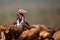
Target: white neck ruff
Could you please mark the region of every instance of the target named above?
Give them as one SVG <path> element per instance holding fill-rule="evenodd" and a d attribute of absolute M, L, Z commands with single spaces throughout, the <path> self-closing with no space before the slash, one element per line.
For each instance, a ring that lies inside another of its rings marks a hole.
<path fill-rule="evenodd" d="M 20 26 L 24 21 L 24 17 L 22 17 L 22 19 L 20 23 L 19 24 L 19 19 L 17 19 L 17 26 Z"/>

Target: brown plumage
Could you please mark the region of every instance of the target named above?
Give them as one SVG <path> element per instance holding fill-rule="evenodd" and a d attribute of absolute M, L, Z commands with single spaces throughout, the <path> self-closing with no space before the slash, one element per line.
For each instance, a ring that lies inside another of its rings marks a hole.
<path fill-rule="evenodd" d="M 53 35 L 54 40 L 60 40 L 60 30 L 58 31 L 56 31 Z"/>

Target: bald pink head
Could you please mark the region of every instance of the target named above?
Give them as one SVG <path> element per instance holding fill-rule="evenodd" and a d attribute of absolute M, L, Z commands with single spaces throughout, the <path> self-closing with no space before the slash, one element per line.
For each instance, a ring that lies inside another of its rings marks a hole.
<path fill-rule="evenodd" d="M 17 16 L 19 17 L 17 18 L 22 18 L 23 17 L 26 12 L 27 14 L 27 11 L 23 9 L 19 9 L 18 12 Z"/>
<path fill-rule="evenodd" d="M 27 11 L 23 9 L 19 9 L 18 12 L 19 13 L 23 14 L 27 13 Z"/>

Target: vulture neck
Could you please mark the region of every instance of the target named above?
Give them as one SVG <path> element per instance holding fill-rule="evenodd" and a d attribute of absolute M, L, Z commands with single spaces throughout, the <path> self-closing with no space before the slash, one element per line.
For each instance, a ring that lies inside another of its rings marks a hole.
<path fill-rule="evenodd" d="M 22 25 L 20 24 L 24 23 L 24 17 L 21 18 L 23 19 L 19 19 L 18 17 L 17 21 L 17 25 Z"/>

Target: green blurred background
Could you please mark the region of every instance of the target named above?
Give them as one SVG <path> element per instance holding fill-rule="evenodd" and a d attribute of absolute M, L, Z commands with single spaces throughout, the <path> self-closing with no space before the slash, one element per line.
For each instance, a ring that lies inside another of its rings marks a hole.
<path fill-rule="evenodd" d="M 18 10 L 21 8 L 25 9 L 29 12 L 26 14 L 25 13 L 25 17 L 27 18 L 25 18 L 28 23 L 31 24 L 43 24 L 50 27 L 60 27 L 60 0 L 0 0 L 0 25 L 3 24 L 9 24 L 14 22 L 15 21 L 16 21 L 17 14 L 16 16 Z"/>

